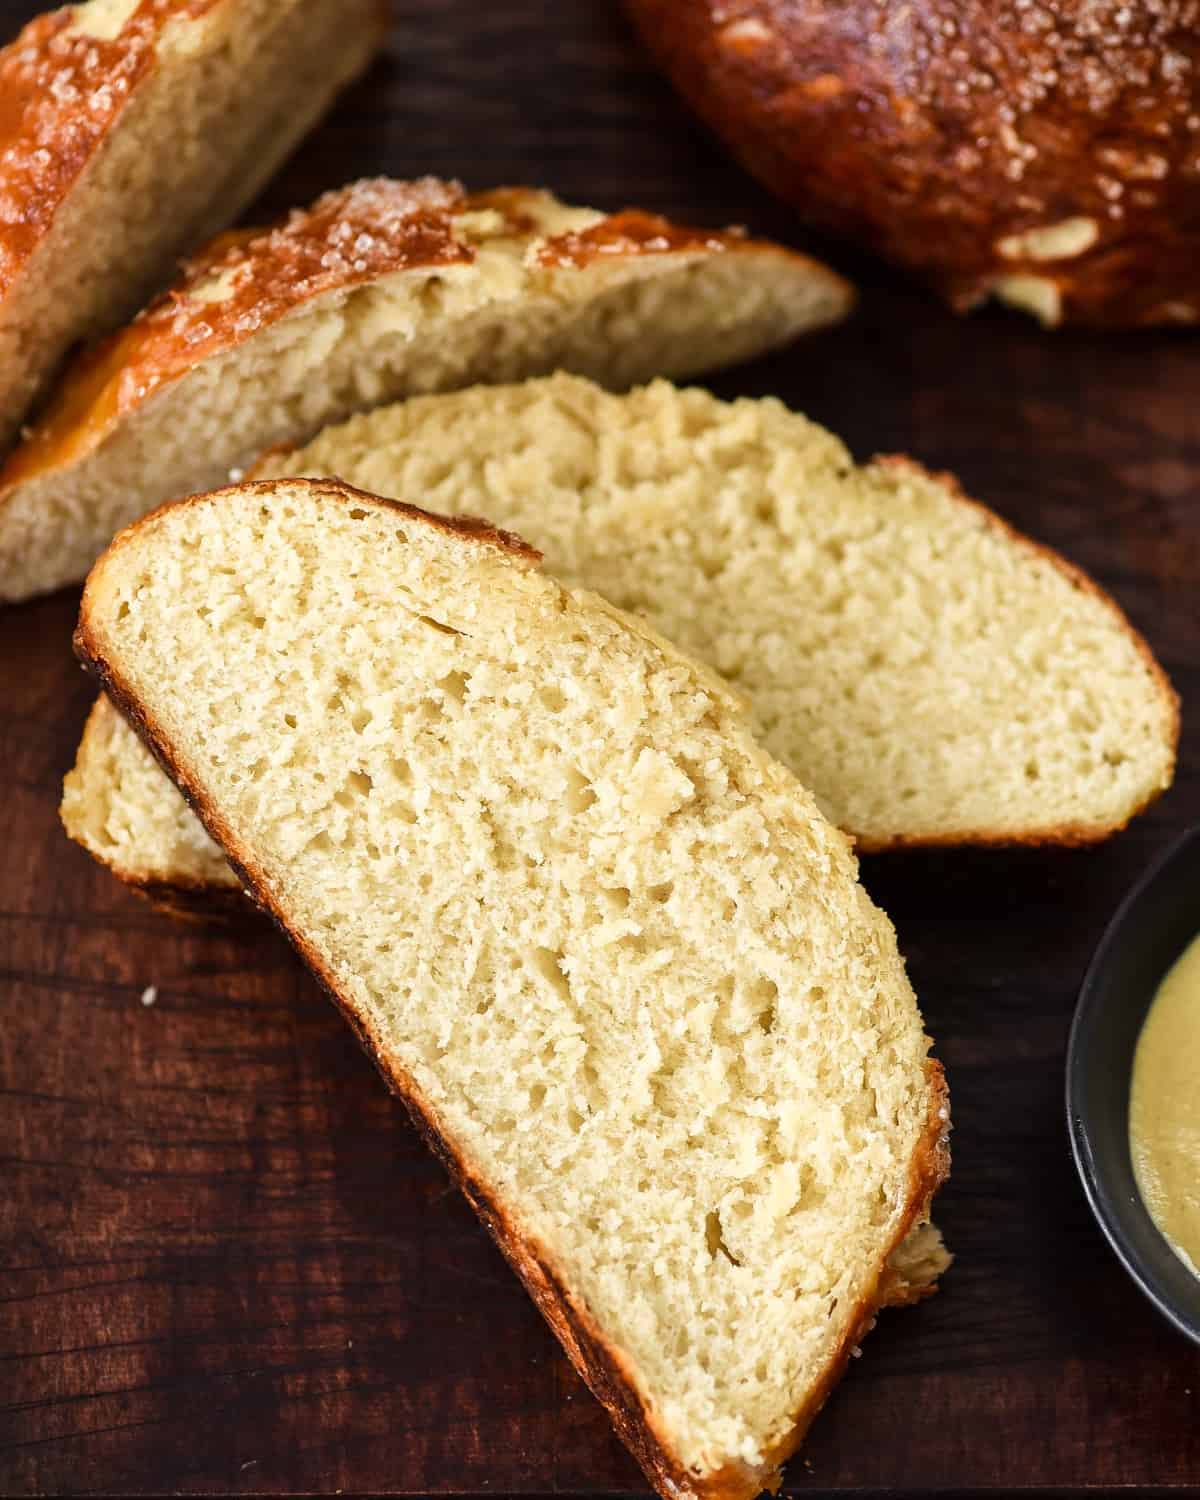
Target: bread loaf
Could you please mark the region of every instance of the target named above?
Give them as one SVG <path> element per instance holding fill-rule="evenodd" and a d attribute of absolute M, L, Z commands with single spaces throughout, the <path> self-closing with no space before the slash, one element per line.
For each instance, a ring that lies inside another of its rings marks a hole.
<path fill-rule="evenodd" d="M 845 314 L 849 288 L 824 267 L 774 245 L 682 226 L 634 211 L 613 215 L 564 206 L 548 194 L 522 188 L 467 196 L 453 183 L 364 181 L 327 196 L 270 230 L 222 237 L 192 263 L 179 284 L 124 332 L 80 361 L 41 424 L 0 473 L 0 600 L 16 600 L 80 579 L 116 529 L 161 501 L 218 485 L 273 443 L 303 441 L 326 423 L 399 396 L 568 368 L 620 387 L 657 374 L 689 374 L 745 359 Z"/>
<path fill-rule="evenodd" d="M 626 0 L 643 38 L 686 99 L 757 176 L 809 220 L 853 237 L 923 276 L 961 311 L 994 296 L 1037 315 L 1047 326 L 1072 321 L 1117 326 L 1200 323 L 1200 26 L 1194 0 L 1057 0 L 1043 4 L 997 4 L 992 0 L 930 0 L 895 6 L 872 0 Z"/>
<path fill-rule="evenodd" d="M 303 450 L 269 455 L 257 473 L 331 475 L 392 495 L 413 494 L 445 513 L 477 510 L 535 540 L 558 577 L 597 590 L 724 674 L 752 704 L 752 722 L 763 743 L 814 791 L 825 813 L 869 849 L 918 844 L 1094 841 L 1112 833 L 1171 782 L 1178 731 L 1177 704 L 1168 680 L 1115 604 L 1078 572 L 961 495 L 952 481 L 893 458 L 857 469 L 838 439 L 772 400 L 725 402 L 662 382 L 620 397 L 563 375 L 524 384 L 415 399 L 329 429 Z M 226 908 L 234 886 L 169 786 L 116 716 L 104 716 L 85 736 L 62 806 L 68 832 L 131 885 L 191 906 L 210 890 Z"/>
<path fill-rule="evenodd" d="M 465 1192 L 662 1495 L 748 1497 L 773 1480 L 892 1287 L 888 1259 L 920 1220 L 945 1169 L 946 1097 L 888 922 L 863 892 L 849 847 L 800 785 L 753 741 L 723 683 L 593 595 L 568 591 L 538 571 L 530 548 L 482 522 L 447 521 L 325 481 L 264 482 L 167 507 L 123 532 L 90 574 L 76 644 L 338 1004 Z"/>
<path fill-rule="evenodd" d="M 171 276 L 177 257 L 233 221 L 347 82 L 364 68 L 382 39 L 387 20 L 383 0 L 90 0 L 40 15 L 0 52 L 0 454 L 5 450 L 70 345 L 116 328 Z"/>

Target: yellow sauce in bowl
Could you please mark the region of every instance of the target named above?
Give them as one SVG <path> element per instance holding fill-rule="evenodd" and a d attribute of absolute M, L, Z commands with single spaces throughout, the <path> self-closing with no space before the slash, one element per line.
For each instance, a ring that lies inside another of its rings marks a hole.
<path fill-rule="evenodd" d="M 1195 938 L 1163 979 L 1141 1032 L 1134 1058 L 1129 1125 L 1132 1160 L 1138 1186 L 1149 1213 L 1172 1248 L 1192 1271 L 1200 1276 L 1200 940 Z"/>

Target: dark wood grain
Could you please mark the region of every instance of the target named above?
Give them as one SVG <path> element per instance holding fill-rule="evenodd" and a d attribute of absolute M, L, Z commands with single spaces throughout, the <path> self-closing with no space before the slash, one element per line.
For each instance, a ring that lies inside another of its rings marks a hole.
<path fill-rule="evenodd" d="M 5 768 L 0 876 L 0 1493 L 586 1493 L 640 1489 L 639 1476 L 500 1259 L 390 1100 L 344 1027 L 279 941 L 265 933 L 215 934 L 171 926 L 107 879 L 59 833 L 55 806 L 91 693 L 68 648 L 77 596 L 69 593 L 0 615 L 0 762 Z M 893 448 L 958 471 L 971 491 L 1102 578 L 1148 636 L 1185 696 L 1182 760 L 1176 789 L 1122 837 L 1095 852 L 897 856 L 867 864 L 866 882 L 894 917 L 953 1088 L 955 1171 L 938 1213 L 958 1260 L 939 1297 L 914 1312 L 887 1314 L 788 1474 L 794 1491 L 1200 1486 L 1200 1356 L 1163 1325 L 1128 1283 L 1089 1219 L 1069 1161 L 1062 1114 L 1062 1053 L 1075 990 L 1100 929 L 1137 871 L 1200 811 L 1192 696 L 1200 685 L 1200 340 L 1185 335 L 1047 336 L 1012 316 L 957 321 L 894 275 L 834 252 L 864 285 L 864 307 L 853 326 L 717 382 L 721 392 L 776 393 L 844 434 L 860 456 Z M 268 193 L 272 211 L 363 172 L 460 174 L 472 187 L 527 179 L 606 207 L 634 201 L 702 222 L 736 220 L 786 236 L 790 221 L 724 160 L 645 66 L 611 0 L 442 0 L 400 8 L 389 53 Z M 0 0 L 0 36 L 33 8 Z"/>

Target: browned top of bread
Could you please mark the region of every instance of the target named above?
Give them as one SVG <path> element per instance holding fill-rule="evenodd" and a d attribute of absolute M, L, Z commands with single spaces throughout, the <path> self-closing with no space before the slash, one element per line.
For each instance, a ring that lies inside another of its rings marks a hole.
<path fill-rule="evenodd" d="M 677 224 L 659 215 L 629 209 L 609 216 L 584 230 L 567 232 L 549 239 L 537 252 L 538 263 L 547 267 L 576 268 L 586 266 L 606 257 L 612 257 L 701 250 L 716 252 L 738 248 L 748 240 L 745 231 L 736 227 L 719 232 Z"/>
<path fill-rule="evenodd" d="M 165 383 L 180 377 L 204 359 L 226 351 L 320 293 L 371 282 L 391 272 L 473 262 L 477 250 L 459 217 L 474 212 L 500 213 L 506 231 L 518 238 L 537 227 L 534 209 L 546 196 L 533 188 L 515 187 L 470 195 L 457 183 L 428 178 L 408 182 L 382 178 L 357 181 L 265 228 L 236 231 L 218 237 L 185 265 L 180 279 L 133 322 L 75 362 L 40 424 L 0 471 L 0 491 L 45 470 L 72 461 L 97 444 L 113 425 Z M 597 261 L 688 252 L 790 254 L 779 246 L 748 239 L 742 231 L 693 229 L 638 210 L 624 210 L 581 230 L 552 235 L 540 244 L 536 261 L 549 270 L 583 268 Z M 220 300 L 203 297 L 203 286 L 222 283 Z"/>
<path fill-rule="evenodd" d="M 158 388 L 208 357 L 234 345 L 305 300 L 331 288 L 370 281 L 390 270 L 470 261 L 471 248 L 452 234 L 451 213 L 463 207 L 461 188 L 432 179 L 401 183 L 383 179 L 359 182 L 323 196 L 308 210 L 297 210 L 270 228 L 232 231 L 218 236 L 184 266 L 180 281 L 147 308 L 131 325 L 105 340 L 75 363 L 43 420 L 0 472 L 0 488 L 69 459 L 88 448 L 114 422 Z M 192 297 L 194 290 L 219 276 L 230 278 L 230 294 L 217 304 Z"/>
<path fill-rule="evenodd" d="M 1025 294 L 1045 317 L 1121 324 L 1200 321 L 1200 14 L 1193 0 L 1047 0 L 1028 6 L 997 5 L 990 0 L 931 0 L 904 6 L 845 0 L 836 7 L 800 0 L 627 0 L 645 39 L 686 97 L 755 173 L 808 217 L 865 239 L 882 252 L 927 274 L 958 307 L 970 306 L 1006 275 L 1037 278 Z"/>
<path fill-rule="evenodd" d="M 65 6 L 33 19 L 0 54 L 0 296 L 5 292 L 52 218 L 59 203 L 152 64 L 157 41 L 167 24 L 177 17 L 196 18 L 222 0 L 141 0 L 117 35 L 107 40 L 77 27 L 73 7 Z"/>

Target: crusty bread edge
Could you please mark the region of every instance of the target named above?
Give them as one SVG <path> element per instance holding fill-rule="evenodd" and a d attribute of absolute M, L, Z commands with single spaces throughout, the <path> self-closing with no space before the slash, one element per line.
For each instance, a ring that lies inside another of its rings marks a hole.
<path fill-rule="evenodd" d="M 561 1280 L 546 1249 L 490 1193 L 469 1162 L 441 1135 L 427 1100 L 300 933 L 293 930 L 236 835 L 179 764 L 163 732 L 106 656 L 88 621 L 89 578 L 74 639 L 76 654 L 141 738 L 223 852 L 248 893 L 275 922 L 344 1015 L 389 1088 L 398 1096 L 430 1149 L 445 1166 L 516 1273 L 583 1380 L 607 1410 L 615 1428 L 652 1483 L 665 1496 L 695 1496 L 699 1500 L 751 1500 L 765 1488 L 778 1488 L 780 1466 L 794 1453 L 882 1307 L 914 1301 L 935 1289 L 932 1285 L 916 1287 L 888 1273 L 888 1260 L 915 1226 L 928 1218 L 931 1199 L 949 1172 L 947 1088 L 940 1062 L 926 1060 L 930 1110 L 910 1165 L 907 1197 L 868 1293 L 859 1302 L 845 1334 L 797 1413 L 788 1432 L 765 1454 L 761 1465 L 729 1464 L 700 1479 L 691 1473 L 673 1452 L 643 1398 L 628 1359 L 610 1343 L 584 1303 Z M 518 537 L 471 518 L 447 518 L 334 481 L 307 481 L 337 501 L 380 505 L 445 532 L 505 550 L 526 565 L 535 565 L 540 556 Z M 217 491 L 161 506 L 120 534 L 92 571 L 95 578 L 113 552 L 133 538 L 153 517 L 175 506 L 206 502 L 230 491 Z M 283 481 L 262 481 L 246 487 L 271 492 Z"/>
<path fill-rule="evenodd" d="M 162 913 L 183 922 L 198 924 L 224 924 L 254 918 L 257 907 L 241 888 L 181 875 L 166 879 L 124 867 L 77 835 L 68 824 L 66 813 L 67 789 L 79 767 L 79 758 L 106 699 L 103 693 L 94 700 L 85 723 L 75 764 L 63 779 L 63 793 L 58 809 L 59 819 L 68 837 L 94 861 L 127 888 Z"/>
<path fill-rule="evenodd" d="M 21 287 L 46 244 L 59 225 L 60 214 L 69 197 L 79 189 L 100 156 L 108 147 L 115 131 L 120 130 L 128 110 L 145 85 L 152 83 L 161 66 L 157 48 L 161 33 L 155 39 L 151 61 L 144 76 L 139 76 L 105 129 L 76 164 L 74 171 L 53 199 L 35 242 L 18 258 L 7 287 L 0 291 L 0 298 L 10 298 Z M 374 0 L 368 7 L 373 15 L 374 40 L 362 63 L 342 80 L 288 151 L 278 156 L 266 177 L 257 169 L 260 180 L 256 189 L 252 180 L 245 185 L 253 190 L 230 208 L 227 221 L 237 219 L 251 200 L 259 195 L 267 178 L 274 176 L 333 107 L 339 97 L 372 66 L 388 38 L 393 20 L 393 0 Z M 73 368 L 79 350 L 69 341 L 61 351 L 56 366 L 44 376 L 34 400 L 9 442 L 0 447 L 0 465 L 23 441 L 22 428 L 39 417 L 44 404 L 64 375 Z M 213 15 L 206 23 L 229 26 L 227 17 Z M 150 287 L 153 298 L 166 291 L 172 283 Z M 0 47 L 3 53 L 19 41 L 24 31 Z M 15 487 L 5 486 L 0 491 L 0 506 Z M 177 256 L 193 249 L 193 245 L 178 245 Z M 103 333 L 91 343 L 105 342 L 113 333 Z M 169 276 L 171 257 L 167 257 L 166 272 Z M 119 326 L 127 326 L 133 314 Z"/>
<path fill-rule="evenodd" d="M 1097 844 L 1118 833 L 1159 798 L 1173 782 L 1181 729 L 1180 699 L 1178 693 L 1141 633 L 1133 626 L 1115 598 L 1083 570 L 1049 546 L 1019 531 L 995 511 L 966 494 L 954 473 L 931 471 L 906 455 L 877 455 L 868 466 L 940 485 L 951 501 L 975 512 L 985 524 L 1025 554 L 1048 563 L 1075 589 L 1094 598 L 1110 613 L 1114 625 L 1127 636 L 1144 665 L 1170 719 L 1168 768 L 1164 784 L 1150 791 L 1119 820 L 1093 823 L 1075 822 L 1035 827 L 1019 833 L 985 828 L 945 835 L 931 834 L 880 840 L 855 836 L 856 849 L 863 854 L 908 849 L 962 847 L 1081 847 Z"/>
<path fill-rule="evenodd" d="M 66 828 L 67 836 L 104 870 L 135 896 L 149 903 L 157 912 L 174 920 L 194 925 L 231 925 L 257 921 L 261 914 L 254 898 L 238 885 L 230 886 L 179 875 L 169 878 L 156 877 L 120 867 L 107 856 L 87 846 Z"/>
<path fill-rule="evenodd" d="M 220 347 L 161 379 L 138 381 L 138 393 L 127 405 L 119 400 L 100 422 L 83 421 L 87 436 L 77 449 L 66 434 L 70 456 L 5 481 L 10 463 L 25 451 L 25 438 L 0 455 L 0 512 L 14 500 L 28 482 L 41 480 L 49 473 L 69 473 L 99 453 L 130 419 L 209 361 L 224 358 L 254 339 L 257 334 L 325 299 L 347 295 L 364 282 L 357 272 L 333 287 L 296 289 L 288 305 L 248 333 L 234 334 Z M 767 357 L 807 336 L 835 326 L 855 313 L 858 295 L 855 285 L 826 263 L 792 247 L 765 238 L 729 238 L 730 231 L 713 230 L 714 240 L 726 237 L 720 255 L 746 260 L 776 260 L 822 284 L 837 308 L 782 341 L 777 338 L 762 347 L 755 358 Z M 639 247 L 597 257 L 594 262 L 550 268 L 556 274 L 586 276 L 591 270 L 598 274 L 592 297 L 597 299 L 619 285 L 623 269 L 632 264 L 649 264 L 666 275 L 713 256 L 713 251 L 699 245 L 663 251 Z M 153 298 L 140 314 L 77 355 L 70 355 L 57 380 L 63 391 L 70 391 L 81 359 L 92 360 L 116 345 L 140 318 L 191 289 L 193 273 L 186 267 L 199 262 L 223 236 L 219 234 L 195 250 L 179 276 Z M 437 271 L 437 261 L 399 262 L 375 275 L 365 284 L 378 284 L 389 277 Z M 223 329 L 227 315 L 219 302 L 208 308 L 207 322 Z M 728 356 L 704 365 L 704 372 L 717 374 L 729 366 Z M 487 192 L 466 194 L 461 209 L 467 210 Z M 264 238 L 286 221 L 278 219 L 260 227 Z M 157 342 L 169 348 L 175 335 L 159 330 Z M 503 190 L 536 195 L 540 189 L 523 187 Z M 518 309 L 533 299 L 526 296 L 518 300 Z M 311 214 L 312 203 L 297 212 Z M 619 217 L 609 212 L 601 221 Z"/>

